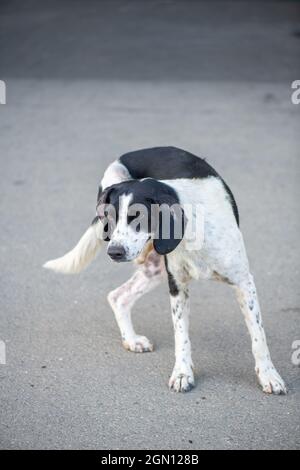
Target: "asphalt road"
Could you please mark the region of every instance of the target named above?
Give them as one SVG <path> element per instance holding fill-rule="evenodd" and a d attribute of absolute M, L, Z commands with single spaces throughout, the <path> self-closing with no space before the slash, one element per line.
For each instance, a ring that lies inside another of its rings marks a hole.
<path fill-rule="evenodd" d="M 0 77 L 7 85 L 7 105 L 0 105 L 0 158 L 1 166 L 0 205 L 0 340 L 6 343 L 6 365 L 0 365 L 0 447 L 7 449 L 87 448 L 92 449 L 181 449 L 300 448 L 300 369 L 291 362 L 293 341 L 300 340 L 299 243 L 299 130 L 300 106 L 291 104 L 291 82 L 299 77 L 299 2 L 195 2 L 163 1 L 65 2 L 3 1 L 0 10 Z M 256 383 L 249 338 L 232 291 L 225 285 L 204 282 L 192 286 L 191 334 L 197 386 L 191 393 L 180 395 L 168 391 L 167 383 L 174 361 L 173 336 L 166 284 L 137 304 L 134 315 L 137 332 L 146 335 L 155 343 L 155 353 L 135 355 L 122 349 L 116 324 L 106 300 L 107 292 L 127 279 L 133 266 L 116 266 L 103 252 L 84 274 L 73 277 L 59 276 L 40 268 L 46 260 L 61 255 L 74 245 L 94 216 L 97 186 L 107 163 L 128 150 L 157 145 L 175 145 L 206 157 L 230 185 L 239 204 L 242 229 L 259 294 L 272 357 L 291 390 L 287 397 L 264 396 Z"/>

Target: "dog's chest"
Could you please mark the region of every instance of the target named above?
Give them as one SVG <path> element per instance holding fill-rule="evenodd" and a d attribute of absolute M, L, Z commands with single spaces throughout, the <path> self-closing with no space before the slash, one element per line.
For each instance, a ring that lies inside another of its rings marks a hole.
<path fill-rule="evenodd" d="M 182 279 L 182 281 L 186 282 L 191 279 L 197 280 L 204 279 L 202 280 L 214 279 L 214 272 L 209 265 L 204 259 L 199 252 L 195 251 L 189 251 L 177 249 L 175 253 L 171 255 L 170 261 L 172 268 L 172 272 L 176 273 L 177 276 Z"/>

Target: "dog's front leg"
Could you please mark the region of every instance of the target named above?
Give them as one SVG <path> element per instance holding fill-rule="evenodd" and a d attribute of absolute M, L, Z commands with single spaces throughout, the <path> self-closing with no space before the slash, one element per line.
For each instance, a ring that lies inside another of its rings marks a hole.
<path fill-rule="evenodd" d="M 191 346 L 188 329 L 189 329 L 189 313 L 190 309 L 189 300 L 189 293 L 187 284 L 180 282 L 169 272 L 168 274 L 169 278 L 170 295 L 172 315 L 175 337 L 175 364 L 169 383 L 170 388 L 177 392 L 186 392 L 193 388 L 194 382 L 193 365 L 191 355 Z"/>
<path fill-rule="evenodd" d="M 165 273 L 163 259 L 158 255 L 152 252 L 145 261 L 128 281 L 120 287 L 111 292 L 108 296 L 108 300 L 113 310 L 121 333 L 123 345 L 126 349 L 136 353 L 153 351 L 153 346 L 145 336 L 137 335 L 134 329 L 131 318 L 131 310 L 138 299 L 158 286 L 163 281 Z"/>

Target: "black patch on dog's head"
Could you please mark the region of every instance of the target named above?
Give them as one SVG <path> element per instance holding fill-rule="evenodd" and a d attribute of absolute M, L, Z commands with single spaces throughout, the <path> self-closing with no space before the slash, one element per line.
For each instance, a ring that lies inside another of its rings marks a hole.
<path fill-rule="evenodd" d="M 98 215 L 97 215 L 100 220 L 104 221 L 104 225 L 103 230 L 104 236 L 103 240 L 108 242 L 111 238 L 113 231 L 115 228 L 115 221 L 109 217 L 109 211 L 111 202 L 110 201 L 110 196 L 114 188 L 114 185 L 102 191 L 101 185 L 98 192 L 97 203 L 96 211 Z"/>
<path fill-rule="evenodd" d="M 155 227 L 154 247 L 157 252 L 162 255 L 168 254 L 175 249 L 182 239 L 185 227 L 185 218 L 183 210 L 180 210 L 179 200 L 176 192 L 170 186 L 150 178 L 141 181 L 137 180 L 131 180 L 110 186 L 101 193 L 98 199 L 97 210 L 98 216 L 102 219 L 107 216 L 107 209 L 110 205 L 114 207 L 116 218 L 116 223 L 118 222 L 119 214 L 119 205 L 120 197 L 126 195 L 132 195 L 130 205 L 142 204 L 147 210 L 148 220 L 147 228 L 150 235 L 151 227 Z M 163 205 L 170 208 L 175 205 L 179 208 L 176 213 L 171 209 L 170 214 L 170 236 L 165 239 L 162 232 L 162 212 L 153 212 L 152 206 L 158 208 Z M 106 225 L 105 230 L 108 234 L 106 241 L 110 240 L 112 234 L 113 228 Z M 176 239 L 176 224 L 181 224 L 181 237 Z M 131 216 L 128 216 L 128 225 L 131 221 Z M 150 219 L 155 216 L 155 221 Z"/>

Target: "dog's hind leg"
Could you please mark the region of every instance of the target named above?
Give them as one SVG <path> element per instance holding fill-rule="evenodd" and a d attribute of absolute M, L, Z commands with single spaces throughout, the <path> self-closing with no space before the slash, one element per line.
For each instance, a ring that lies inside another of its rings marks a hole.
<path fill-rule="evenodd" d="M 114 312 L 117 323 L 121 333 L 123 346 L 128 350 L 135 352 L 148 352 L 153 350 L 153 346 L 147 338 L 136 333 L 132 324 L 131 315 L 131 311 L 136 301 L 145 294 L 157 287 L 165 276 L 165 271 L 164 258 L 151 251 L 145 261 L 128 281 L 118 288 L 110 292 L 108 296 L 108 300 L 111 307 Z"/>
<path fill-rule="evenodd" d="M 267 344 L 265 332 L 264 331 L 256 289 L 252 275 L 250 273 L 249 276 L 242 282 L 235 286 L 238 301 L 245 318 L 246 323 L 252 340 L 252 349 L 255 360 L 255 368 L 258 379 L 265 393 L 284 394 L 286 393 L 286 388 L 284 382 L 276 370 L 272 362 Z"/>

